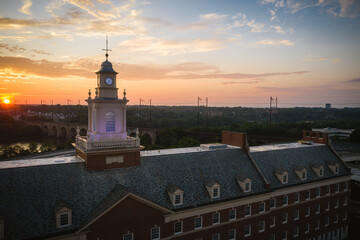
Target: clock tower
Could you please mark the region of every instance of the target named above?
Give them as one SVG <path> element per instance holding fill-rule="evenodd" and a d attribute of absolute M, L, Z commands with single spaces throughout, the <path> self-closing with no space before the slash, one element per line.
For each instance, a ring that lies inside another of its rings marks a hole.
<path fill-rule="evenodd" d="M 108 61 L 108 42 L 106 39 L 106 59 L 101 65 L 100 70 L 96 72 L 97 78 L 97 86 L 95 89 L 95 97 L 91 98 L 91 92 L 89 89 L 89 96 L 86 101 L 88 104 L 88 129 L 87 136 L 81 136 L 77 135 L 76 140 L 76 156 L 86 161 L 86 166 L 88 170 L 100 170 L 123 167 L 135 166 L 140 164 L 140 151 L 143 147 L 140 144 L 140 139 L 127 136 L 126 119 L 126 105 L 128 101 L 126 97 L 126 93 L 124 88 L 123 96 L 120 100 L 118 97 L 118 89 L 116 86 L 116 75 L 118 74 L 113 68 L 112 63 Z"/>

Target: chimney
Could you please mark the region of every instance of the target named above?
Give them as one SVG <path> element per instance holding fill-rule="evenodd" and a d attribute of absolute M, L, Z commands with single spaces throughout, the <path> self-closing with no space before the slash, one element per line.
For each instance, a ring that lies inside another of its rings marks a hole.
<path fill-rule="evenodd" d="M 326 133 L 321 132 L 307 131 L 303 131 L 303 140 L 306 141 L 311 141 L 315 143 L 318 143 L 328 145 L 330 144 L 328 134 Z"/>
<path fill-rule="evenodd" d="M 247 140 L 247 135 L 246 133 L 242 133 L 229 131 L 222 131 L 222 143 L 224 144 L 236 146 L 241 147 L 242 150 L 246 152 L 250 151 L 249 150 L 249 148 Z"/>

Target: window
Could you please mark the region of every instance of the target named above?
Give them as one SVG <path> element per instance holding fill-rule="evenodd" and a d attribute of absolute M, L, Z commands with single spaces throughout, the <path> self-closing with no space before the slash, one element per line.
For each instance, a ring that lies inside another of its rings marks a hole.
<path fill-rule="evenodd" d="M 218 198 L 219 196 L 219 187 L 215 187 L 214 189 L 213 187 L 213 193 L 212 197 L 214 198 Z"/>
<path fill-rule="evenodd" d="M 324 166 L 322 165 L 318 165 L 316 164 L 312 166 L 312 168 L 315 173 L 318 177 L 323 177 L 324 173 Z"/>
<path fill-rule="evenodd" d="M 115 114 L 111 111 L 106 113 L 106 132 L 115 132 Z"/>
<path fill-rule="evenodd" d="M 159 240 L 160 238 L 160 228 L 158 227 L 154 227 L 156 228 L 152 228 L 151 231 L 151 240 Z"/>
<path fill-rule="evenodd" d="M 309 200 L 310 198 L 310 191 L 309 190 L 305 192 L 305 200 Z"/>
<path fill-rule="evenodd" d="M 231 240 L 235 240 L 236 238 L 236 229 L 231 229 L 230 231 L 229 229 L 228 237 L 229 235 L 228 239 Z"/>
<path fill-rule="evenodd" d="M 306 171 L 303 171 L 302 174 L 302 180 L 306 180 Z"/>
<path fill-rule="evenodd" d="M 265 211 L 265 202 L 261 202 L 260 204 L 259 202 L 259 213 L 264 213 Z"/>
<path fill-rule="evenodd" d="M 320 213 L 320 204 L 318 204 L 316 205 L 316 209 L 315 213 L 318 214 Z"/>
<path fill-rule="evenodd" d="M 220 222 L 220 216 L 219 218 L 220 213 L 213 213 L 213 224 L 219 224 Z"/>
<path fill-rule="evenodd" d="M 247 237 L 251 235 L 251 225 L 245 225 L 244 230 L 244 236 Z"/>
<path fill-rule="evenodd" d="M 275 216 L 273 216 L 269 218 L 269 225 L 270 227 L 274 227 L 275 226 L 275 222 L 276 220 Z"/>
<path fill-rule="evenodd" d="M 282 213 L 282 222 L 283 224 L 287 223 L 288 218 L 288 214 L 286 213 Z"/>
<path fill-rule="evenodd" d="M 126 234 L 123 235 L 123 240 L 133 240 L 133 233 L 128 233 Z"/>
<path fill-rule="evenodd" d="M 338 221 L 339 217 L 337 213 L 334 215 L 334 223 L 338 223 Z"/>
<path fill-rule="evenodd" d="M 325 211 L 329 211 L 330 209 L 330 203 L 329 200 L 326 204 L 326 206 Z"/>
<path fill-rule="evenodd" d="M 212 235 L 212 240 L 220 240 L 220 234 L 218 233 Z"/>
<path fill-rule="evenodd" d="M 304 233 L 309 233 L 309 223 L 308 223 L 304 225 Z"/>
<path fill-rule="evenodd" d="M 95 131 L 96 129 L 96 115 L 94 110 L 92 116 L 92 121 L 93 125 L 92 130 Z"/>
<path fill-rule="evenodd" d="M 344 221 L 347 220 L 347 211 L 344 211 L 343 215 L 343 219 Z"/>
<path fill-rule="evenodd" d="M 174 203 L 175 201 L 175 206 L 180 205 L 181 205 L 181 194 L 176 194 L 175 196 L 175 200 Z"/>
<path fill-rule="evenodd" d="M 245 217 L 251 216 L 251 206 L 249 205 L 247 206 L 245 206 Z"/>
<path fill-rule="evenodd" d="M 288 175 L 283 175 L 282 180 L 283 183 L 287 183 L 288 181 Z"/>
<path fill-rule="evenodd" d="M 283 206 L 287 205 L 288 203 L 288 196 L 286 195 L 284 195 L 282 199 Z"/>
<path fill-rule="evenodd" d="M 194 220 L 194 229 L 197 229 L 202 228 L 202 217 L 196 217 Z"/>
<path fill-rule="evenodd" d="M 348 190 L 348 182 L 344 182 L 344 191 Z"/>
<path fill-rule="evenodd" d="M 244 192 L 248 192 L 251 191 L 251 182 L 245 182 L 245 187 Z"/>
<path fill-rule="evenodd" d="M 231 221 L 236 219 L 236 209 L 230 209 L 229 212 L 229 220 Z"/>
<path fill-rule="evenodd" d="M 294 220 L 298 220 L 299 218 L 299 210 L 295 210 L 294 213 Z"/>
<path fill-rule="evenodd" d="M 330 186 L 326 186 L 326 195 L 329 195 L 330 193 Z"/>
<path fill-rule="evenodd" d="M 299 193 L 295 193 L 295 197 L 294 202 L 297 203 L 299 202 Z"/>
<path fill-rule="evenodd" d="M 320 188 L 317 188 L 316 191 L 316 198 L 319 198 L 321 194 L 321 192 Z"/>
<path fill-rule="evenodd" d="M 283 231 L 282 232 L 282 238 L 280 239 L 285 240 L 287 239 L 287 231 L 285 230 Z"/>
<path fill-rule="evenodd" d="M 275 240 L 275 234 L 271 234 L 269 240 Z"/>
<path fill-rule="evenodd" d="M 335 191 L 336 193 L 339 192 L 339 184 L 336 184 L 335 187 Z"/>
<path fill-rule="evenodd" d="M 315 230 L 318 230 L 320 226 L 320 222 L 318 219 L 315 223 Z"/>
<path fill-rule="evenodd" d="M 320 168 L 319 171 L 319 176 L 322 177 L 323 175 L 323 168 Z"/>
<path fill-rule="evenodd" d="M 294 232 L 293 237 L 297 237 L 299 233 L 299 227 L 297 226 L 295 227 L 294 228 Z"/>
<path fill-rule="evenodd" d="M 310 207 L 306 207 L 308 208 L 305 208 L 305 217 L 309 217 L 310 215 Z"/>
<path fill-rule="evenodd" d="M 345 196 L 343 201 L 343 205 L 346 206 L 347 204 L 347 197 Z"/>
<path fill-rule="evenodd" d="M 339 204 L 339 200 L 337 199 L 335 199 L 334 204 L 334 208 L 338 208 Z"/>
<path fill-rule="evenodd" d="M 260 221 L 259 224 L 259 232 L 264 232 L 265 230 L 265 221 Z"/>
<path fill-rule="evenodd" d="M 277 207 L 276 206 L 276 200 L 277 199 L 273 198 L 271 199 L 270 200 L 270 209 Z"/>
<path fill-rule="evenodd" d="M 181 221 L 177 222 L 175 222 L 174 225 L 174 234 L 177 234 L 182 233 L 183 229 L 183 222 Z"/>
<path fill-rule="evenodd" d="M 324 220 L 324 226 L 328 226 L 329 224 L 329 217 L 326 217 Z"/>
<path fill-rule="evenodd" d="M 65 214 L 60 214 L 60 227 L 70 226 L 69 225 L 69 214 L 67 213 L 63 213 Z"/>

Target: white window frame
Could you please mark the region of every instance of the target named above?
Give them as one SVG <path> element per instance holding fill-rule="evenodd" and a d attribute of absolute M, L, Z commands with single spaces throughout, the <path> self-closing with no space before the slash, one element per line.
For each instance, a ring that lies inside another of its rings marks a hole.
<path fill-rule="evenodd" d="M 265 202 L 260 202 L 259 205 L 259 212 L 260 214 L 265 213 L 266 209 L 266 207 Z M 263 206 L 263 210 L 261 212 L 261 206 Z"/>
<path fill-rule="evenodd" d="M 212 190 L 212 198 L 215 199 L 220 197 L 220 186 L 216 186 L 218 187 L 213 187 Z M 215 195 L 215 190 L 217 190 L 217 195 Z"/>
<path fill-rule="evenodd" d="M 131 235 L 131 239 L 129 240 L 133 240 L 134 238 L 134 234 L 132 233 L 125 233 L 127 234 L 123 234 L 123 240 L 127 239 L 126 238 L 126 237 Z"/>
<path fill-rule="evenodd" d="M 295 226 L 294 229 L 296 229 L 296 232 L 294 231 L 293 237 L 298 237 L 299 235 L 299 226 Z"/>
<path fill-rule="evenodd" d="M 348 216 L 347 211 L 342 212 L 344 213 L 343 216 L 343 221 L 346 221 L 347 219 L 347 214 Z"/>
<path fill-rule="evenodd" d="M 330 201 L 327 201 L 325 211 L 329 211 L 330 209 Z"/>
<path fill-rule="evenodd" d="M 335 199 L 334 208 L 338 208 L 339 206 L 339 199 Z"/>
<path fill-rule="evenodd" d="M 220 233 L 214 233 L 216 234 L 212 234 L 212 240 L 220 240 Z"/>
<path fill-rule="evenodd" d="M 321 210 L 321 208 L 320 204 L 316 204 L 316 206 L 315 211 L 316 209 L 315 214 L 319 214 Z"/>
<path fill-rule="evenodd" d="M 229 221 L 237 220 L 236 219 L 236 214 L 237 216 L 236 209 L 229 209 Z M 231 216 L 230 212 L 233 211 L 234 213 L 234 217 L 231 217 Z"/>
<path fill-rule="evenodd" d="M 310 190 L 307 190 L 305 193 L 305 200 L 310 200 L 311 198 L 311 194 Z"/>
<path fill-rule="evenodd" d="M 202 216 L 198 216 L 200 217 L 195 217 L 194 220 L 194 229 L 201 229 L 203 226 L 203 220 Z M 200 219 L 200 226 L 196 226 L 196 219 Z"/>
<path fill-rule="evenodd" d="M 283 195 L 282 198 L 282 206 L 287 206 L 288 204 L 288 195 Z M 286 198 L 286 203 L 284 203 L 284 199 Z"/>
<path fill-rule="evenodd" d="M 236 229 L 230 229 L 228 234 L 229 236 L 229 240 L 235 240 L 236 238 Z M 234 235 L 232 238 L 230 235 L 230 231 L 234 231 Z"/>
<path fill-rule="evenodd" d="M 57 228 L 61 228 L 71 226 L 72 224 L 72 212 L 70 208 L 66 207 L 62 207 L 61 209 L 56 212 L 56 224 Z M 61 224 L 61 216 L 64 216 L 62 215 L 67 215 L 67 224 Z"/>
<path fill-rule="evenodd" d="M 270 209 L 276 208 L 276 198 L 271 198 L 270 201 Z M 274 204 L 272 207 L 271 200 L 273 200 Z"/>
<path fill-rule="evenodd" d="M 348 189 L 348 182 L 344 182 L 344 191 L 347 191 Z"/>
<path fill-rule="evenodd" d="M 347 196 L 345 196 L 343 202 L 343 206 L 346 206 L 348 202 L 348 200 Z"/>
<path fill-rule="evenodd" d="M 150 232 L 150 236 L 151 238 L 149 239 L 154 240 L 159 240 L 161 236 L 160 233 L 160 227 L 155 227 L 153 228 L 152 228 Z M 156 230 L 154 229 L 158 229 L 158 237 L 157 238 L 153 237 L 153 230 Z"/>
<path fill-rule="evenodd" d="M 251 205 L 248 205 L 244 207 L 244 216 L 247 217 L 251 216 Z M 249 209 L 249 213 L 247 216 L 246 212 L 247 206 Z"/>
<path fill-rule="evenodd" d="M 274 216 L 269 217 L 272 219 L 273 223 L 274 224 L 270 224 L 269 227 L 271 228 L 276 226 L 276 217 Z"/>
<path fill-rule="evenodd" d="M 338 193 L 340 188 L 339 184 L 337 184 L 339 183 L 335 184 L 335 193 Z"/>
<path fill-rule="evenodd" d="M 174 222 L 174 235 L 179 234 L 183 232 L 183 221 L 177 221 L 179 222 Z M 177 232 L 176 231 L 176 225 L 179 224 L 180 224 L 181 228 L 181 230 Z"/>
<path fill-rule="evenodd" d="M 251 181 L 245 181 L 244 186 L 244 192 L 250 192 L 251 190 Z"/>
<path fill-rule="evenodd" d="M 282 240 L 287 240 L 287 230 L 283 230 L 282 232 L 282 236 L 284 232 L 285 233 L 285 237 L 282 237 Z"/>
<path fill-rule="evenodd" d="M 288 183 L 288 174 L 283 173 L 285 174 L 282 175 L 282 183 L 284 184 Z"/>
<path fill-rule="evenodd" d="M 316 224 L 314 228 L 315 230 L 319 230 L 320 226 L 320 220 L 316 220 Z"/>
<path fill-rule="evenodd" d="M 310 225 L 311 224 L 307 223 L 303 226 L 307 226 L 307 230 L 306 228 L 304 232 L 305 234 L 309 233 L 310 229 Z"/>
<path fill-rule="evenodd" d="M 294 202 L 295 203 L 299 203 L 300 199 L 300 193 L 296 192 L 298 193 L 295 193 Z"/>
<path fill-rule="evenodd" d="M 316 190 L 316 198 L 319 198 L 321 195 L 321 190 L 322 189 L 318 188 Z"/>
<path fill-rule="evenodd" d="M 310 207 L 306 207 L 305 210 L 305 217 L 309 217 L 310 215 Z"/>
<path fill-rule="evenodd" d="M 339 216 L 337 212 L 334 216 L 334 223 L 338 223 L 339 217 Z"/>
<path fill-rule="evenodd" d="M 286 224 L 288 221 L 288 213 L 287 212 L 283 212 L 281 216 L 282 220 L 282 224 Z M 286 217 L 284 221 L 283 216 L 287 216 Z"/>
<path fill-rule="evenodd" d="M 326 227 L 329 226 L 329 217 L 326 217 L 324 223 L 325 228 Z"/>
<path fill-rule="evenodd" d="M 244 228 L 244 237 L 248 237 L 251 236 L 251 224 L 247 224 L 249 225 L 245 225 Z M 247 226 L 249 230 L 249 234 L 248 232 L 246 235 L 245 230 Z"/>
<path fill-rule="evenodd" d="M 177 206 L 182 205 L 183 194 L 181 193 L 176 193 L 178 194 L 174 194 L 174 206 Z M 177 197 L 179 197 L 179 202 L 177 202 Z"/>
<path fill-rule="evenodd" d="M 295 212 L 294 213 L 296 212 L 297 214 L 296 215 L 294 214 L 294 221 L 299 220 L 299 214 L 300 214 L 298 209 L 293 211 Z"/>
<path fill-rule="evenodd" d="M 212 225 L 216 225 L 220 223 L 220 212 L 216 212 L 212 214 Z M 216 215 L 217 217 L 217 222 L 214 222 L 215 218 Z"/>
<path fill-rule="evenodd" d="M 331 189 L 329 185 L 327 185 L 326 188 L 326 195 L 330 195 L 331 191 Z"/>
<path fill-rule="evenodd" d="M 266 231 L 265 230 L 265 221 L 259 221 L 259 233 L 262 232 Z M 262 228 L 261 230 L 260 228 L 260 223 L 263 223 L 261 224 Z"/>

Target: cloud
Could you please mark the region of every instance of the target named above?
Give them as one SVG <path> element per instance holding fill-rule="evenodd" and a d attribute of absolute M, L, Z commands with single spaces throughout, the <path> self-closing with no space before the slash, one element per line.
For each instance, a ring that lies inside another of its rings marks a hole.
<path fill-rule="evenodd" d="M 198 62 L 184 62 L 172 65 L 141 65 L 135 64 L 113 63 L 115 69 L 121 73 L 121 79 L 128 80 L 169 80 L 173 79 L 184 80 L 205 79 L 224 80 L 230 80 L 227 82 L 235 82 L 242 81 L 255 83 L 267 77 L 305 74 L 309 72 L 307 71 L 258 73 L 254 74 L 250 73 L 223 73 L 218 67 Z M 29 76 L 47 78 L 61 78 L 72 77 L 95 78 L 94 72 L 99 69 L 101 63 L 90 59 L 80 59 L 76 61 L 68 62 L 55 62 L 43 60 L 33 60 L 28 58 L 16 57 L 0 57 L 0 69 L 2 73 L 0 78 L 13 79 L 25 79 Z"/>
<path fill-rule="evenodd" d="M 32 15 L 31 10 L 30 12 L 30 8 L 32 5 L 32 1 L 30 0 L 22 0 L 23 5 L 22 6 L 22 7 L 18 9 L 19 12 L 27 15 Z"/>
<path fill-rule="evenodd" d="M 277 19 L 276 12 L 273 10 L 269 10 L 271 15 L 270 22 L 274 21 L 275 19 L 278 23 L 279 22 L 278 17 Z"/>
<path fill-rule="evenodd" d="M 260 82 L 255 80 L 253 81 L 249 81 L 235 82 L 223 82 L 220 84 L 224 85 L 228 85 L 239 84 L 247 84 L 258 83 Z"/>
<path fill-rule="evenodd" d="M 118 45 L 126 51 L 143 51 L 155 53 L 163 55 L 173 55 L 182 54 L 190 52 L 207 52 L 216 50 L 224 47 L 224 40 L 217 39 L 213 38 L 200 39 L 186 40 L 168 40 L 161 38 L 156 38 L 147 36 L 140 37 L 123 41 Z"/>
<path fill-rule="evenodd" d="M 329 59 L 329 57 L 325 56 L 327 57 L 314 57 L 311 55 L 307 55 L 305 61 L 324 61 Z"/>
<path fill-rule="evenodd" d="M 277 33 L 285 34 L 285 31 L 279 26 L 272 26 L 272 28 L 276 30 Z"/>
<path fill-rule="evenodd" d="M 353 83 L 360 83 L 360 78 L 356 78 L 351 80 L 346 81 L 346 82 Z"/>
<path fill-rule="evenodd" d="M 263 30 L 265 25 L 261 23 L 256 23 L 256 21 L 254 19 L 250 21 L 247 20 L 247 16 L 245 14 L 239 13 L 231 18 L 235 20 L 233 23 L 233 26 L 236 27 L 240 27 L 247 26 L 251 28 L 251 32 L 258 32 L 256 33 L 264 32 L 264 30 Z"/>
<path fill-rule="evenodd" d="M 1 43 L 0 44 L 0 53 L 2 52 L 1 50 L 4 49 L 11 53 L 20 53 L 25 51 L 26 49 L 24 47 L 16 45 L 12 45 Z"/>
<path fill-rule="evenodd" d="M 266 40 L 259 41 L 254 44 L 257 45 L 276 45 L 289 46 L 293 46 L 295 43 L 291 41 L 287 40 L 278 40 L 264 39 Z"/>
<path fill-rule="evenodd" d="M 219 25 L 217 24 L 222 22 L 229 16 L 215 13 L 210 13 L 208 14 L 203 14 L 199 16 L 199 20 L 198 21 L 192 22 L 183 26 L 179 27 L 179 29 L 204 29 L 208 28 L 212 26 L 216 26 Z"/>

